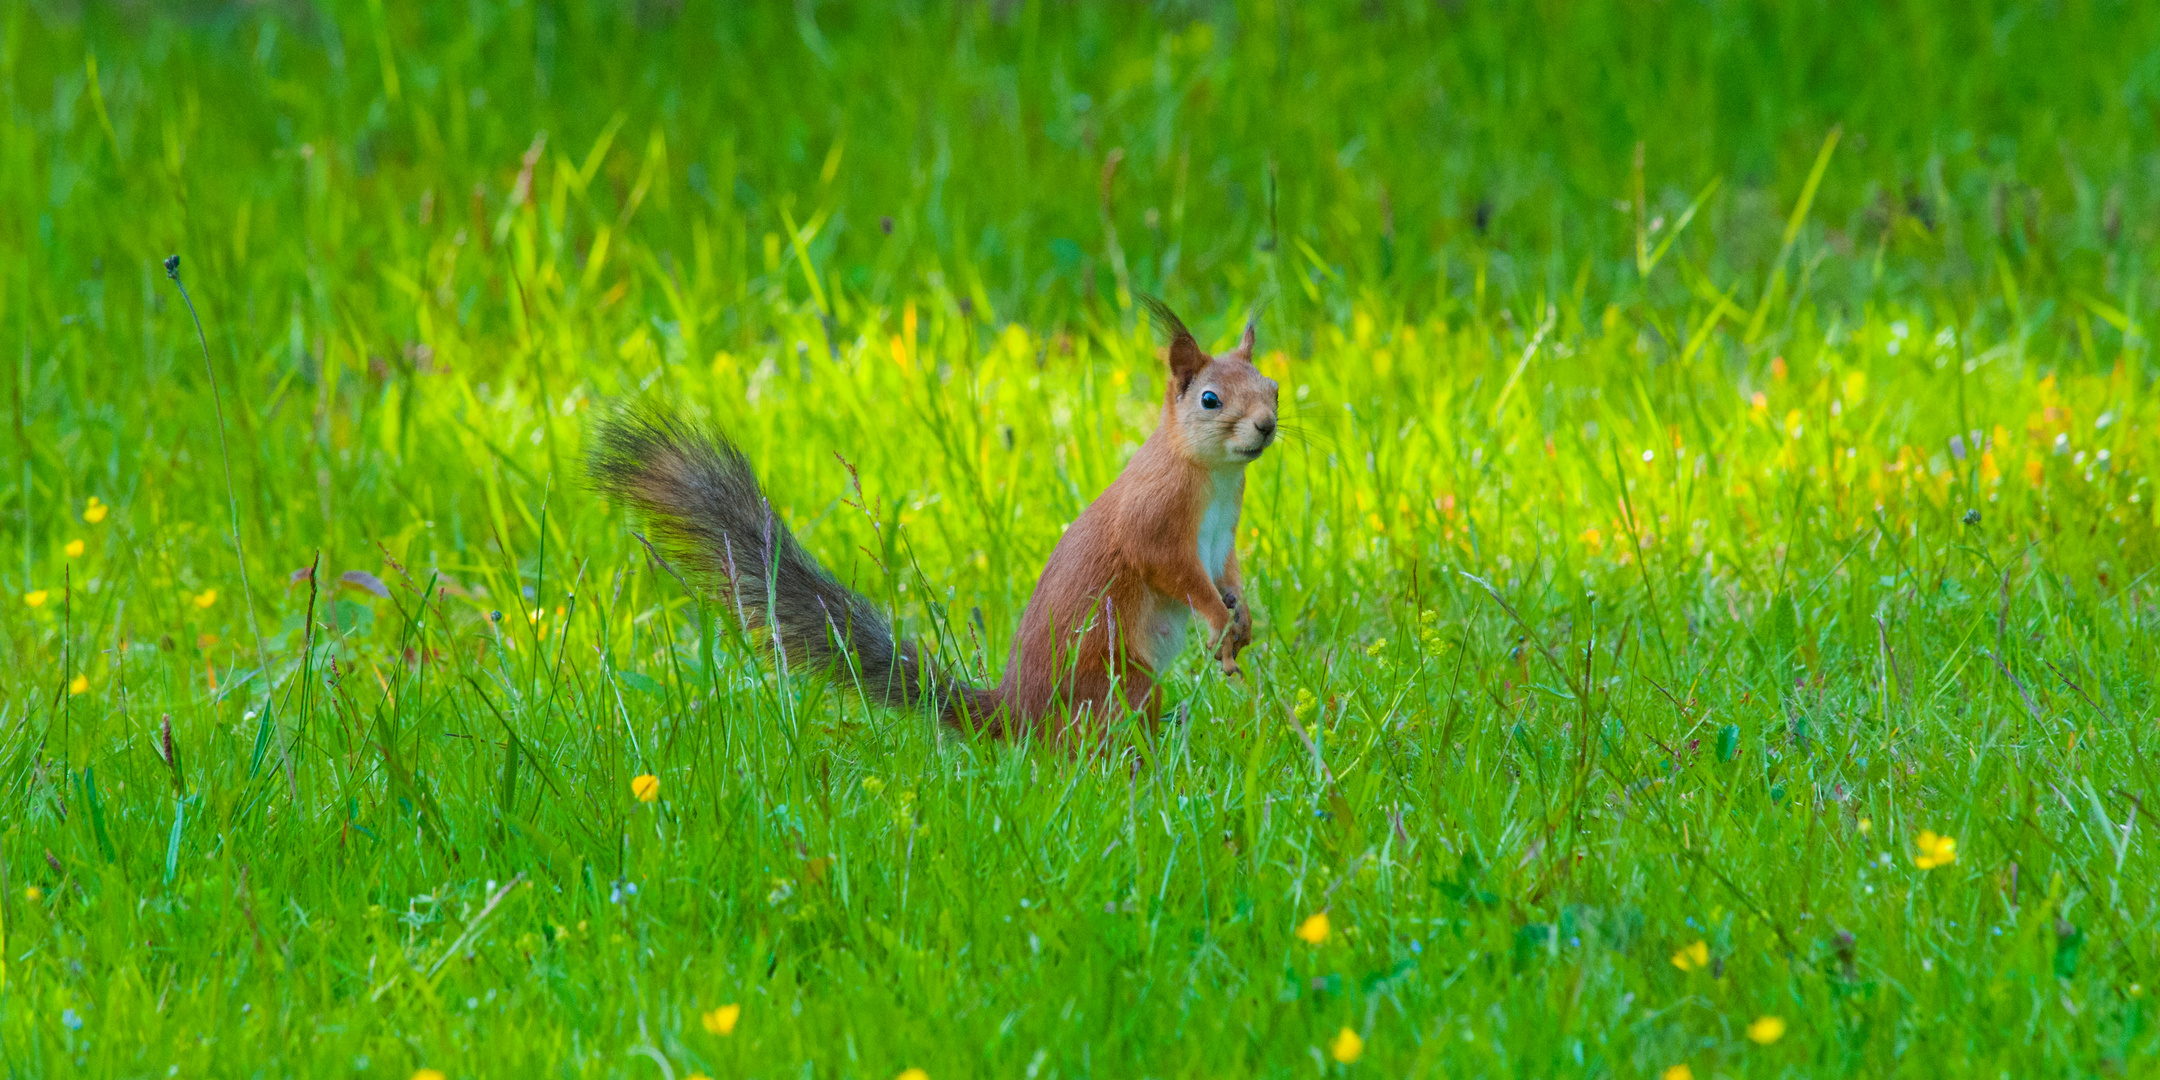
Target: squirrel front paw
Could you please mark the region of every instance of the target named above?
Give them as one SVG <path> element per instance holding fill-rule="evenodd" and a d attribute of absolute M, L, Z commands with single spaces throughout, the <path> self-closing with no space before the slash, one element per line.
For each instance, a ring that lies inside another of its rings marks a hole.
<path fill-rule="evenodd" d="M 1235 592 L 1226 589 L 1221 592 L 1223 602 L 1231 617 L 1223 633 L 1223 640 L 1234 643 L 1233 652 L 1250 644 L 1252 640 L 1252 616 L 1250 606 L 1242 603 Z"/>
<path fill-rule="evenodd" d="M 1237 661 L 1237 653 L 1251 642 L 1252 617 L 1249 605 L 1243 604 L 1235 592 L 1226 588 L 1220 591 L 1220 598 L 1230 617 L 1217 632 L 1211 644 L 1214 658 L 1219 661 L 1226 677 L 1242 674 Z"/>
<path fill-rule="evenodd" d="M 1236 676 L 1242 673 L 1237 661 L 1237 653 L 1247 641 L 1240 640 L 1236 625 L 1231 625 L 1226 627 L 1214 651 L 1214 657 L 1220 664 L 1224 676 Z"/>

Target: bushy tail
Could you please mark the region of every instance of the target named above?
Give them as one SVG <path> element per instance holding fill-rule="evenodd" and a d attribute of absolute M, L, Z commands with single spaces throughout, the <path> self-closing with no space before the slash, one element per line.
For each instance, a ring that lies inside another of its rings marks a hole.
<path fill-rule="evenodd" d="M 718 432 L 695 429 L 671 413 L 650 408 L 620 411 L 601 420 L 594 433 L 587 468 L 596 487 L 643 515 L 658 547 L 699 583 L 719 591 L 750 633 L 769 642 L 788 672 L 812 671 L 856 682 L 871 703 L 891 708 L 928 710 L 962 729 L 990 726 L 996 695 L 942 676 L 926 663 L 913 643 L 895 641 L 890 621 L 866 598 L 844 586 L 814 560 L 772 510 L 744 454 Z"/>

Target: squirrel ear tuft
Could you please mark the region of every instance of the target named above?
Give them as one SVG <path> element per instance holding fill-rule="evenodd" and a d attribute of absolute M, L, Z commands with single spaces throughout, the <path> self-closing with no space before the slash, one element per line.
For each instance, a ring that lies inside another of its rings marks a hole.
<path fill-rule="evenodd" d="M 1167 360 L 1177 395 L 1182 396 L 1198 373 L 1207 365 L 1208 358 L 1188 329 L 1171 309 L 1159 299 L 1151 296 L 1141 296 L 1142 300 L 1147 308 L 1156 327 L 1169 338 Z"/>

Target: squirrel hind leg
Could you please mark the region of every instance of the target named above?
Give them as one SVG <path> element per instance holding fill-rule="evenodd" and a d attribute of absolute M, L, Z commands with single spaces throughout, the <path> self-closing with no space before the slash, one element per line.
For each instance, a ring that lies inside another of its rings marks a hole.
<path fill-rule="evenodd" d="M 968 735 L 987 735 L 997 739 L 1016 734 L 1014 718 L 1003 696 L 995 689 L 964 686 L 954 686 L 940 706 L 939 718 L 948 727 Z"/>

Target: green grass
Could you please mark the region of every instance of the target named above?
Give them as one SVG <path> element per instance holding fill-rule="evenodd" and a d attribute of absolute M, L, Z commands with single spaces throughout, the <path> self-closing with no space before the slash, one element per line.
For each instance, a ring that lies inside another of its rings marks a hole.
<path fill-rule="evenodd" d="M 676 10 L 674 5 L 70 7 L 0 3 L 0 329 L 12 420 L 0 497 L 0 1071 L 9 1076 L 895 1076 L 1533 1075 L 2137 1076 L 2156 1056 L 2155 561 L 2160 553 L 2148 260 L 2160 238 L 2160 8 L 2128 3 L 945 5 Z M 602 402 L 665 394 L 734 431 L 809 545 L 954 665 L 994 678 L 1041 560 L 1146 433 L 1161 383 L 1134 292 L 1160 292 L 1219 345 L 1255 303 L 1292 439 L 1251 469 L 1241 554 L 1258 617 L 1244 681 L 1226 682 L 1191 648 L 1171 680 L 1188 723 L 1127 729 L 1113 758 L 966 741 L 768 666 L 583 486 L 580 436 Z M 208 335 L 208 364 L 161 258 L 175 251 Z M 1956 838 L 1954 863 L 1916 867 L 1922 830 Z M 1357 1064 L 1328 1057 L 1343 1028 L 1364 1039 Z M 700 1016 L 733 1002 L 741 1021 L 722 1037 Z"/>

